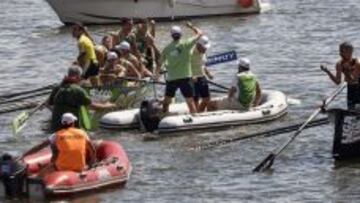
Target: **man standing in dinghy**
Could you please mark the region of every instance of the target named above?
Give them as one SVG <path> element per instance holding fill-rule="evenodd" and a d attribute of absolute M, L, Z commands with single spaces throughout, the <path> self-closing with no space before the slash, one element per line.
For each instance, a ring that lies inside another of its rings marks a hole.
<path fill-rule="evenodd" d="M 360 91 L 359 86 L 360 68 L 360 64 L 358 59 L 352 57 L 353 51 L 353 47 L 351 43 L 347 42 L 342 42 L 339 47 L 339 53 L 341 58 L 336 64 L 336 72 L 334 76 L 325 66 L 321 65 L 321 70 L 325 72 L 335 84 L 339 85 L 342 81 L 342 74 L 344 75 L 344 79 L 347 83 L 347 89 L 348 87 L 347 96 L 347 104 L 349 109 L 354 109 L 356 104 L 360 104 Z"/>
<path fill-rule="evenodd" d="M 167 72 L 167 77 L 165 94 L 165 98 L 163 102 L 163 111 L 168 112 L 172 99 L 175 95 L 178 88 L 181 92 L 184 97 L 185 97 L 190 113 L 196 113 L 196 108 L 193 97 L 194 96 L 193 87 L 192 75 L 191 68 L 191 51 L 200 37 L 202 36 L 202 32 L 198 28 L 194 27 L 189 23 L 186 25 L 195 32 L 195 36 L 186 40 L 181 40 L 182 34 L 182 29 L 178 26 L 173 26 L 171 29 L 171 36 L 173 40 L 169 45 L 165 47 L 161 55 L 161 60 L 158 64 L 156 72 L 157 74 L 157 78 L 159 78 L 162 65 L 165 65 Z"/>
<path fill-rule="evenodd" d="M 213 77 L 205 65 L 206 61 L 206 51 L 211 47 L 210 42 L 208 37 L 203 35 L 197 42 L 195 47 L 193 48 L 191 58 L 191 65 L 194 84 L 194 88 L 195 92 L 194 99 L 196 107 L 198 112 L 202 112 L 206 110 L 209 102 L 210 102 L 210 95 L 209 86 L 206 78 L 213 79 Z M 201 102 L 199 101 L 201 97 Z"/>
<path fill-rule="evenodd" d="M 48 101 L 48 105 L 52 110 L 52 114 L 51 131 L 58 131 L 61 127 L 61 117 L 65 112 L 70 112 L 80 118 L 81 114 L 79 109 L 83 106 L 89 106 L 95 109 L 104 109 L 115 108 L 117 105 L 110 103 L 100 103 L 92 102 L 90 96 L 79 84 L 81 80 L 82 70 L 79 66 L 73 66 L 68 69 L 68 73 L 62 82 L 62 84 L 54 89 L 50 95 Z M 79 127 L 80 125 L 78 120 L 75 126 Z"/>
<path fill-rule="evenodd" d="M 233 80 L 232 85 L 228 92 L 228 97 L 222 100 L 213 102 L 211 106 L 213 106 L 214 110 L 219 110 L 217 109 L 226 110 L 249 110 L 249 108 L 258 106 L 261 101 L 261 89 L 256 77 L 250 70 L 250 60 L 246 58 L 240 58 L 238 62 L 238 72 L 235 76 Z"/>
<path fill-rule="evenodd" d="M 91 142 L 91 141 L 86 132 L 81 129 L 76 128 L 75 124 L 78 119 L 71 113 L 64 113 L 61 118 L 61 129 L 47 139 L 45 141 L 34 147 L 24 154 L 23 157 L 28 155 L 33 154 L 41 150 L 50 145 L 52 152 L 51 164 L 47 167 L 40 171 L 39 176 L 41 177 L 45 175 L 50 172 L 57 170 L 62 171 L 73 171 L 80 172 L 86 168 L 88 162 L 89 165 L 93 164 L 96 160 L 95 149 Z"/>

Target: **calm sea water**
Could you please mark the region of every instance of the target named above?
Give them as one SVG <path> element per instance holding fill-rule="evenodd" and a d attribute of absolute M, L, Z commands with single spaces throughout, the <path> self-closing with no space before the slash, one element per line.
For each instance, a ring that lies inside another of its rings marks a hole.
<path fill-rule="evenodd" d="M 117 140 L 126 148 L 134 169 L 130 180 L 124 189 L 116 189 L 67 201 L 72 202 L 262 202 L 359 202 L 360 164 L 356 162 L 341 164 L 335 163 L 331 156 L 333 129 L 330 125 L 305 130 L 275 162 L 272 172 L 252 174 L 251 170 L 272 150 L 288 139 L 290 133 L 274 137 L 250 139 L 209 150 L 193 151 L 192 147 L 220 139 L 258 131 L 305 120 L 327 95 L 336 88 L 319 69 L 319 64 L 325 64 L 332 68 L 338 57 L 337 49 L 340 42 L 347 40 L 352 41 L 356 49 L 355 55 L 359 55 L 360 41 L 360 5 L 357 0 L 271 0 L 271 10 L 262 14 L 243 17 L 228 17 L 196 20 L 192 22 L 207 33 L 212 41 L 211 53 L 233 50 L 251 59 L 253 70 L 258 76 L 263 88 L 283 90 L 289 97 L 301 100 L 301 104 L 289 106 L 289 114 L 279 120 L 261 125 L 229 129 L 217 132 L 186 133 L 182 136 L 170 137 L 154 142 L 143 142 L 143 135 L 136 132 L 120 132 L 102 131 L 96 134 L 97 138 Z M 77 51 L 75 41 L 71 36 L 68 28 L 62 25 L 55 14 L 43 0 L 0 0 L 0 94 L 35 88 L 61 80 L 67 68 L 75 58 Z M 47 137 L 40 129 L 51 115 L 46 109 L 34 115 L 20 137 L 15 140 L 10 133 L 9 123 L 19 112 L 0 115 L 0 152 L 9 151 L 17 155 Z M 229 86 L 230 78 L 236 71 L 233 63 L 212 67 L 217 82 Z M 168 42 L 167 31 L 172 23 L 159 23 L 158 28 L 158 43 L 162 46 Z M 98 41 L 102 33 L 116 29 L 116 26 L 97 26 L 89 28 Z M 343 94 L 337 102 L 338 106 L 345 103 Z"/>

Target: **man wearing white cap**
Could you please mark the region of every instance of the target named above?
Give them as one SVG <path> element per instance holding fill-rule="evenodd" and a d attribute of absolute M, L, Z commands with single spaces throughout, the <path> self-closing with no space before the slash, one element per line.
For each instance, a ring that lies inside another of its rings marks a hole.
<path fill-rule="evenodd" d="M 200 38 L 197 42 L 195 47 L 193 48 L 191 58 L 191 65 L 193 77 L 194 85 L 194 89 L 195 93 L 194 98 L 196 107 L 198 112 L 203 112 L 207 107 L 210 100 L 210 93 L 207 78 L 212 79 L 213 77 L 212 75 L 206 67 L 205 65 L 206 61 L 206 52 L 210 47 L 211 46 L 210 41 L 208 37 L 203 35 Z M 199 101 L 200 97 L 201 99 L 201 104 Z"/>
<path fill-rule="evenodd" d="M 48 173 L 55 170 L 64 171 L 72 171 L 81 172 L 87 165 L 86 161 L 88 157 L 89 164 L 96 162 L 95 149 L 90 140 L 86 132 L 81 129 L 75 128 L 75 123 L 78 118 L 71 113 L 64 113 L 61 118 L 61 122 L 62 128 L 42 143 L 34 147 L 25 154 L 24 156 L 35 153 L 50 145 L 52 150 L 51 165 L 45 168 L 40 172 L 40 176 L 46 175 Z"/>
<path fill-rule="evenodd" d="M 130 43 L 126 41 L 122 41 L 122 42 L 114 48 L 117 50 L 121 53 L 120 60 L 125 60 L 131 63 L 137 70 L 141 75 L 141 77 L 151 77 L 152 75 L 152 74 L 143 64 L 141 60 L 141 55 L 139 52 L 138 57 L 132 54 L 131 53 L 131 47 Z M 135 52 L 138 52 L 136 45 L 134 48 Z"/>
<path fill-rule="evenodd" d="M 100 71 L 100 80 L 102 85 L 109 85 L 113 84 L 115 80 L 119 77 L 123 77 L 126 76 L 126 68 L 118 64 L 118 56 L 116 52 L 110 51 L 107 54 L 106 61 L 104 66 Z"/>
<path fill-rule="evenodd" d="M 173 40 L 169 45 L 164 48 L 161 55 L 161 59 L 158 65 L 156 73 L 158 79 L 162 65 L 164 65 L 167 71 L 167 77 L 165 94 L 165 98 L 163 104 L 163 111 L 168 113 L 168 109 L 173 97 L 174 97 L 178 88 L 181 92 L 184 97 L 185 97 L 190 113 L 196 113 L 196 108 L 193 97 L 194 95 L 193 90 L 193 86 L 191 66 L 191 51 L 200 37 L 202 36 L 202 32 L 197 28 L 193 26 L 189 23 L 186 25 L 195 32 L 195 36 L 190 38 L 186 40 L 181 40 L 182 34 L 182 29 L 178 26 L 173 26 L 171 29 L 171 36 Z"/>
<path fill-rule="evenodd" d="M 261 89 L 256 77 L 250 70 L 250 60 L 246 58 L 240 58 L 238 62 L 238 72 L 233 79 L 231 87 L 228 93 L 228 97 L 221 101 L 216 102 L 216 106 L 215 109 L 220 109 L 241 110 L 247 110 L 251 107 L 254 107 L 259 105 L 261 101 Z"/>

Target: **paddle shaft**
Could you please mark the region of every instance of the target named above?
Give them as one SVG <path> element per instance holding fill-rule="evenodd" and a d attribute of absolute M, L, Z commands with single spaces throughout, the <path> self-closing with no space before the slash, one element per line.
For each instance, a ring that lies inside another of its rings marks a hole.
<path fill-rule="evenodd" d="M 52 84 L 50 85 L 49 85 L 39 88 L 31 90 L 20 92 L 4 95 L 0 95 L 0 99 L 2 99 L 6 98 L 6 99 L 10 98 L 15 97 L 26 94 L 29 94 L 42 91 L 50 89 L 51 89 L 57 84 Z"/>
<path fill-rule="evenodd" d="M 0 114 L 10 113 L 11 112 L 27 109 L 33 108 L 37 106 L 41 100 L 35 100 L 37 101 L 25 102 L 21 102 L 3 107 L 0 108 Z"/>
<path fill-rule="evenodd" d="M 155 81 L 150 81 L 142 79 L 135 78 L 129 77 L 125 77 L 120 79 L 132 81 L 142 82 L 154 84 L 165 85 L 167 84 L 165 82 Z M 219 93 L 227 93 L 226 91 L 215 89 L 208 89 L 212 92 Z M 156 91 L 155 89 L 154 91 Z"/>
<path fill-rule="evenodd" d="M 209 80 L 207 80 L 208 83 L 214 86 L 218 87 L 227 91 L 231 89 L 227 87 L 222 85 Z"/>
<path fill-rule="evenodd" d="M 30 111 L 29 111 L 28 115 L 29 113 L 29 117 L 35 113 L 37 111 L 44 105 L 48 102 L 48 99 L 47 98 L 44 100 L 33 109 Z"/>
<path fill-rule="evenodd" d="M 0 105 L 16 102 L 22 101 L 25 100 L 34 98 L 50 94 L 52 90 L 48 89 L 50 90 L 40 91 L 42 92 L 38 91 L 40 92 L 34 92 L 34 94 L 30 95 L 26 95 L 19 97 L 13 98 L 9 98 L 2 100 L 0 100 Z"/>
<path fill-rule="evenodd" d="M 228 144 L 230 144 L 246 139 L 250 138 L 263 136 L 267 137 L 272 136 L 279 135 L 297 130 L 302 124 L 292 124 L 292 125 L 281 127 L 260 132 L 253 133 L 249 134 L 241 135 L 237 137 L 222 139 L 204 144 L 196 147 L 193 148 L 195 149 L 206 150 L 221 146 Z M 305 128 L 316 127 L 322 125 L 328 124 L 329 122 L 328 118 L 321 118 L 310 122 Z"/>
<path fill-rule="evenodd" d="M 277 156 L 279 156 L 283 150 L 284 151 L 287 147 L 302 131 L 321 111 L 322 107 L 318 107 L 310 116 L 297 130 L 290 138 L 290 139 L 283 144 L 280 148 L 274 152 L 270 153 L 262 162 L 253 169 L 253 172 L 258 172 L 264 169 L 270 168 L 272 166 L 273 162 Z M 325 107 L 330 104 L 341 91 L 345 88 L 346 84 L 344 82 L 340 87 L 335 90 L 330 97 L 327 98 L 324 102 L 323 107 Z"/>

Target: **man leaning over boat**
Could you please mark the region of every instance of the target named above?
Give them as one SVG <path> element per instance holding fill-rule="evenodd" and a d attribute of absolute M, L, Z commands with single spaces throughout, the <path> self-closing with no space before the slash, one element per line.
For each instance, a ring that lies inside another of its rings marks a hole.
<path fill-rule="evenodd" d="M 52 110 L 51 131 L 56 131 L 60 129 L 61 117 L 65 112 L 70 112 L 77 116 L 77 117 L 81 119 L 81 107 L 84 106 L 84 107 L 89 106 L 94 109 L 108 109 L 115 108 L 116 105 L 108 102 L 106 103 L 102 103 L 91 101 L 90 95 L 82 88 L 79 84 L 81 80 L 82 70 L 79 66 L 73 66 L 68 69 L 68 73 L 62 82 L 58 87 L 54 88 L 48 100 L 48 105 Z M 80 121 L 76 121 L 76 126 L 80 126 Z"/>

